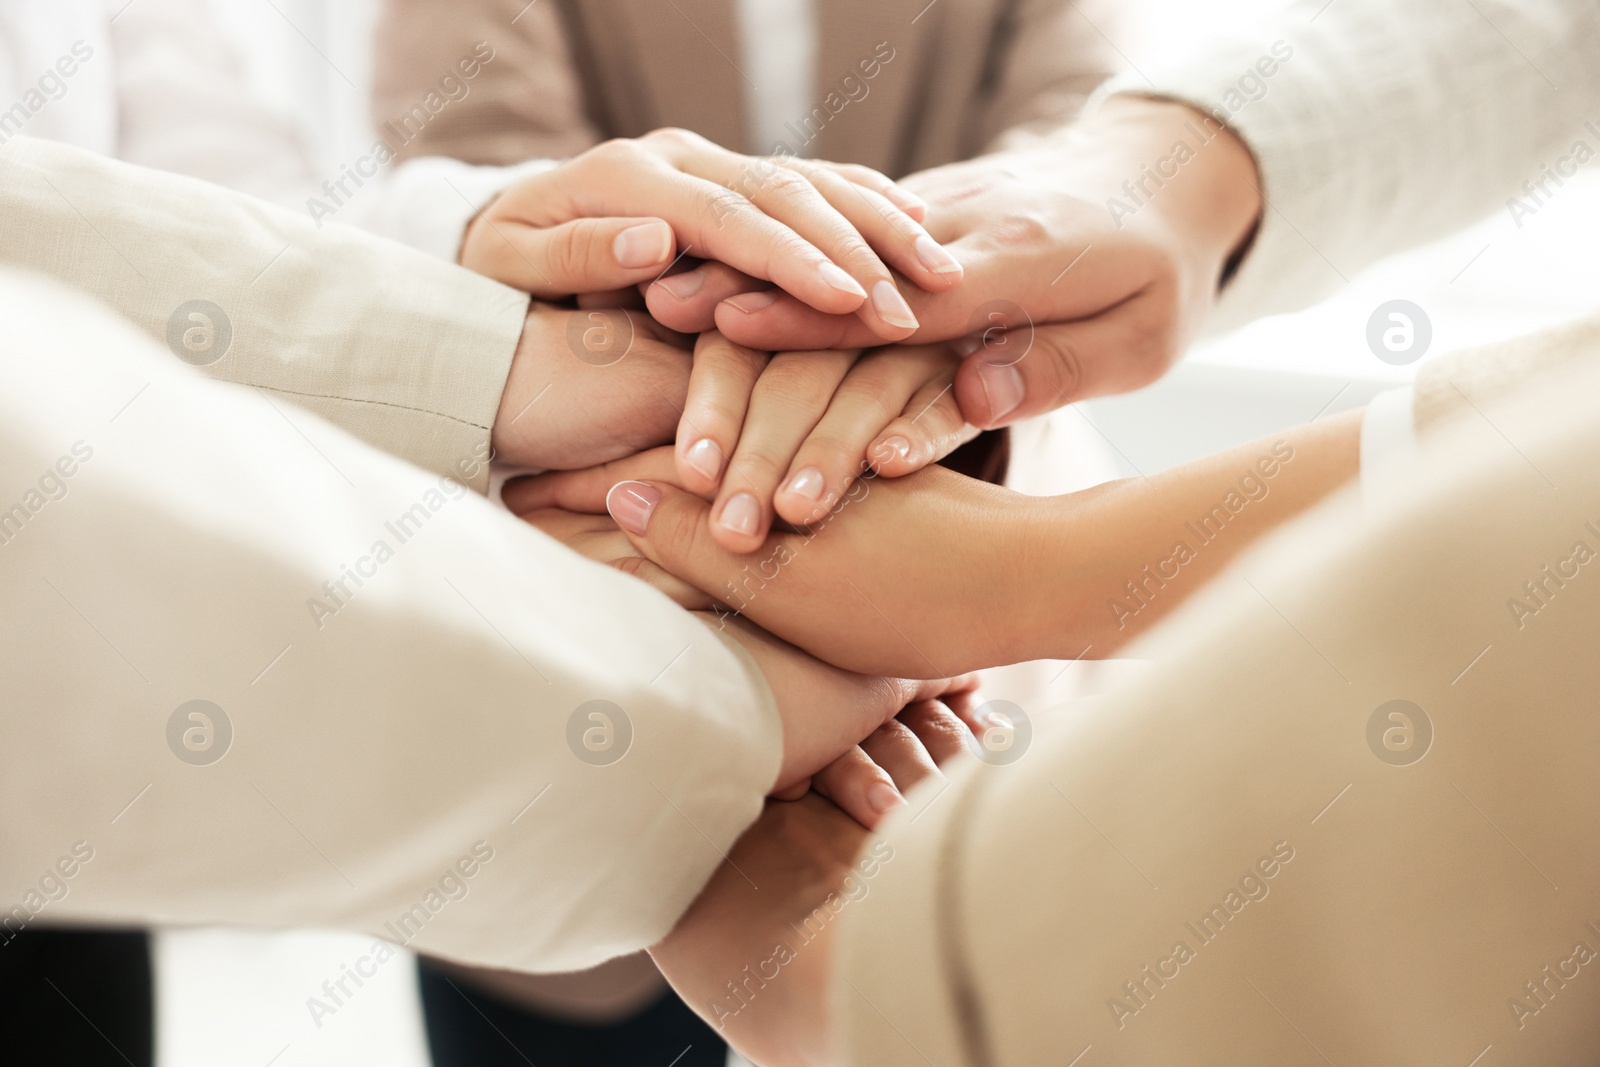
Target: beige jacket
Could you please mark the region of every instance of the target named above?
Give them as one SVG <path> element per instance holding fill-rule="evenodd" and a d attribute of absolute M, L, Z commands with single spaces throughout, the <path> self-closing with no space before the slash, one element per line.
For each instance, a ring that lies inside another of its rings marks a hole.
<path fill-rule="evenodd" d="M 665 935 L 760 807 L 781 759 L 781 729 L 764 680 L 708 628 L 638 581 L 587 561 L 464 488 L 485 481 L 488 435 L 528 298 L 460 269 L 344 226 L 317 230 L 304 217 L 189 179 L 144 170 L 60 145 L 17 137 L 0 152 L 0 737 L 0 946 L 35 924 L 81 921 L 354 928 L 431 953 L 500 967 L 571 971 L 647 945 Z"/>
<path fill-rule="evenodd" d="M 1019 762 L 965 772 L 913 822 L 903 817 L 886 831 L 894 852 L 864 902 L 847 910 L 840 1002 L 853 1063 L 953 1065 L 1594 1063 L 1600 1046 L 1600 796 L 1594 785 L 1600 738 L 1594 695 L 1600 688 L 1600 344 L 1592 324 L 1490 356 L 1479 352 L 1429 365 L 1417 386 L 1419 422 L 1431 427 L 1407 503 L 1367 516 L 1347 492 L 1285 529 L 1169 620 L 1139 651 L 1160 661 L 1140 684 L 1045 724 Z M 1539 367 L 1553 368 L 1507 400 L 1502 385 Z"/>
<path fill-rule="evenodd" d="M 531 157 L 570 155 L 605 137 L 636 136 L 665 125 L 691 129 L 731 149 L 766 155 L 774 146 L 751 144 L 745 110 L 750 79 L 741 69 L 734 0 L 553 0 L 528 6 L 523 0 L 387 0 L 377 39 L 375 117 L 405 114 L 463 51 L 484 40 L 497 52 L 467 99 L 439 114 L 401 154 L 450 156 L 476 163 L 515 163 Z M 1090 92 L 1111 73 L 1106 40 L 1107 4 L 1041 0 L 817 0 L 821 36 L 814 78 L 817 100 L 794 124 L 814 137 L 788 146 L 799 155 L 862 163 L 896 176 L 978 154 L 1007 136 L 1059 124 L 1075 115 Z"/>

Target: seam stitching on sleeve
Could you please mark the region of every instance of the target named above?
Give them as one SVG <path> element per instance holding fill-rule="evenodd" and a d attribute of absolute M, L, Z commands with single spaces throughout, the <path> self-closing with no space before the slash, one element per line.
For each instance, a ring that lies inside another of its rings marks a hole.
<path fill-rule="evenodd" d="M 268 385 L 257 385 L 258 388 L 285 395 L 377 406 L 429 415 L 455 422 L 475 429 L 489 431 L 491 427 L 447 413 L 380 400 L 305 392 Z"/>

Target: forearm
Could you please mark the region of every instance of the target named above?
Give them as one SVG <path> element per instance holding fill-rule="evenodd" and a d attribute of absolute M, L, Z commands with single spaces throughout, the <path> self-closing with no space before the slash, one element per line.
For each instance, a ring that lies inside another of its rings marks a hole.
<path fill-rule="evenodd" d="M 4 271 L 0 304 L 14 358 L 0 362 L 0 471 L 8 491 L 0 524 L 0 673 L 8 681 L 0 804 L 33 815 L 0 828 L 0 884 L 6 905 L 78 838 L 94 849 L 93 864 L 44 918 L 77 921 L 255 924 L 360 929 L 456 959 L 505 967 L 569 970 L 639 947 L 664 935 L 759 807 L 779 768 L 781 728 L 763 682 L 706 627 L 623 574 L 585 562 L 450 481 L 406 466 L 316 419 L 198 376 L 99 307 Z M 197 699 L 217 706 L 208 727 L 183 708 Z"/>
<path fill-rule="evenodd" d="M 1098 190 L 1110 222 L 1119 230 L 1136 225 L 1154 226 L 1169 232 L 1173 243 L 1190 261 L 1190 268 L 1216 285 L 1221 268 L 1247 244 L 1264 209 L 1254 155 L 1231 129 L 1215 118 L 1182 102 L 1122 95 L 1110 98 L 1046 142 L 1042 150 L 1057 179 L 1068 174 L 1074 188 Z"/>
<path fill-rule="evenodd" d="M 1027 581 L 1029 610 L 1014 633 L 1025 646 L 1015 658 L 1104 658 L 1164 617 L 1263 535 L 1307 509 L 1358 473 L 1361 411 L 1351 411 L 1288 430 L 1145 478 L 1124 479 L 1069 496 L 1041 500 L 1022 534 L 1033 545 L 1023 555 L 1051 562 Z"/>

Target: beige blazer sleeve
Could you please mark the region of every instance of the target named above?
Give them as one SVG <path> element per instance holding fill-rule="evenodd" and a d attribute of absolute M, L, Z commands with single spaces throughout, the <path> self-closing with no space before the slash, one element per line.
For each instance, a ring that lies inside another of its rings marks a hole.
<path fill-rule="evenodd" d="M 213 377 L 255 387 L 269 398 L 310 409 L 379 448 L 438 473 L 451 472 L 483 491 L 491 428 L 528 306 L 527 296 L 438 260 L 342 225 L 315 226 L 301 215 L 194 180 L 119 163 L 65 146 L 19 136 L 0 148 L 0 261 L 46 274 L 101 299 L 182 358 Z"/>
<path fill-rule="evenodd" d="M 0 948 L 37 924 L 98 922 L 349 928 L 464 962 L 532 970 L 576 970 L 654 942 L 670 929 L 760 806 L 778 771 L 782 731 L 764 681 L 709 628 L 636 579 L 588 562 L 446 477 L 421 471 L 259 391 L 207 379 L 82 295 L 0 268 L 0 316 L 7 344 L 0 368 Z"/>
<path fill-rule="evenodd" d="M 895 856 L 846 924 L 839 1003 L 853 1063 L 947 1065 L 1593 1063 L 1600 1040 L 1600 792 L 1596 792 L 1600 621 L 1600 351 L 1591 344 L 1584 360 L 1497 404 L 1486 400 L 1431 439 L 1408 506 L 1364 517 L 1348 492 L 1283 531 L 1170 620 L 1140 651 L 1158 661 L 1147 678 L 1096 706 L 1035 719 L 1038 735 L 1019 761 L 965 772 L 914 822 L 902 817 L 886 831 Z"/>

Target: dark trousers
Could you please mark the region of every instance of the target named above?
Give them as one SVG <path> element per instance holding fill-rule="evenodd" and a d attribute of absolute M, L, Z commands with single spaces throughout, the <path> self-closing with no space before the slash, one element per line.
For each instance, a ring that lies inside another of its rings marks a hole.
<path fill-rule="evenodd" d="M 5 1025 L 0 1033 L 0 1061 L 38 1067 L 154 1067 L 153 988 L 148 935 L 141 931 L 60 930 L 34 927 L 0 942 L 0 997 Z M 722 1067 L 726 1046 L 671 991 L 633 1018 L 614 1025 L 587 1026 L 546 1018 L 453 982 L 424 961 L 420 962 L 420 985 L 434 1067 L 527 1067 L 586 1067 L 603 1064 L 624 1067 Z"/>

